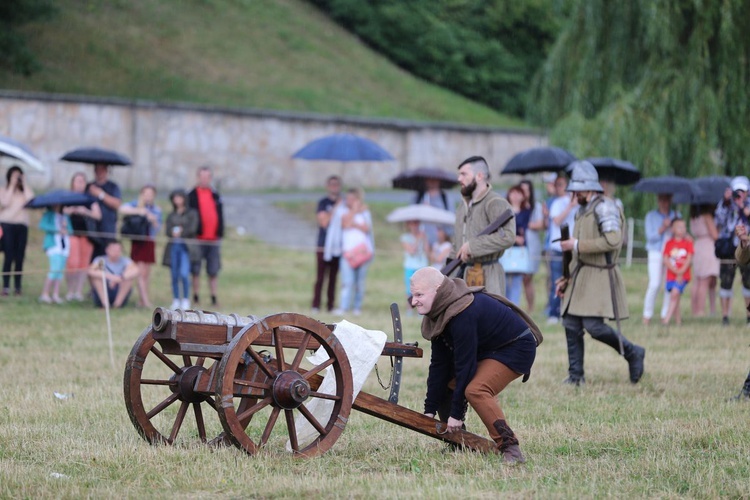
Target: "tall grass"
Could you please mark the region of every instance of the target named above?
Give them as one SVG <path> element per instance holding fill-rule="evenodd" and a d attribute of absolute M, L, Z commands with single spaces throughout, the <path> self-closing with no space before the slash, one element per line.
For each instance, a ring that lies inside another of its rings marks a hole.
<path fill-rule="evenodd" d="M 513 382 L 499 398 L 529 460 L 525 466 L 504 467 L 496 456 L 446 451 L 441 443 L 353 411 L 347 428 L 330 452 L 318 459 L 295 460 L 276 446 L 250 458 L 235 448 L 207 449 L 187 430 L 176 447 L 150 446 L 138 436 L 127 416 L 121 391 L 125 359 L 139 333 L 149 324 L 151 311 L 132 307 L 112 312 L 117 369 L 110 368 L 104 313 L 87 304 L 41 305 L 35 302 L 47 267 L 36 231 L 30 246 L 24 297 L 0 300 L 0 497 L 265 497 L 269 498 L 314 497 L 380 498 L 533 497 L 747 497 L 750 473 L 748 416 L 750 405 L 724 402 L 737 391 L 748 368 L 748 333 L 740 304 L 735 304 L 732 327 L 721 327 L 718 318 L 691 320 L 684 300 L 684 326 L 643 328 L 638 321 L 647 272 L 641 264 L 625 270 L 631 319 L 623 323 L 626 336 L 647 348 L 645 378 L 635 387 L 628 382 L 626 363 L 610 349 L 586 338 L 586 388 L 576 389 L 560 385 L 568 368 L 562 327 L 542 325 L 545 335 L 529 383 Z M 315 262 L 312 255 L 270 247 L 254 240 L 233 235 L 225 240 L 219 298 L 221 311 L 261 315 L 283 311 L 308 313 Z M 366 327 L 390 332 L 389 303 L 404 301 L 397 236 L 400 229 L 383 223 L 390 206 L 374 204 L 378 247 L 363 315 L 352 320 Z M 425 360 L 405 359 L 400 404 L 421 410 L 430 348 L 419 336 L 419 318 L 404 316 L 406 341 L 419 341 L 426 349 Z M 166 268 L 156 266 L 152 283 L 152 297 L 157 305 L 171 302 Z M 534 315 L 543 324 L 543 274 L 536 278 L 538 297 Z M 474 412 L 469 412 L 468 425 L 473 432 L 486 434 Z M 364 390 L 386 396 L 372 374 Z M 391 365 L 381 358 L 379 371 L 386 376 Z M 212 430 L 218 430 L 216 415 L 207 415 Z M 309 209 L 303 204 L 290 208 L 301 213 Z M 318 315 L 325 322 L 339 319 L 326 314 Z M 69 395 L 68 399 L 56 399 L 54 392 Z"/>
<path fill-rule="evenodd" d="M 214 104 L 218 105 L 381 117 L 460 122 L 502 126 L 525 126 L 522 121 L 502 114 L 414 77 L 371 50 L 304 0 L 257 1 L 203 0 L 170 1 L 150 0 L 104 2 L 99 0 L 71 0 L 57 3 L 58 15 L 50 21 L 31 24 L 26 29 L 30 46 L 43 68 L 29 77 L 0 72 L 0 88 Z"/>

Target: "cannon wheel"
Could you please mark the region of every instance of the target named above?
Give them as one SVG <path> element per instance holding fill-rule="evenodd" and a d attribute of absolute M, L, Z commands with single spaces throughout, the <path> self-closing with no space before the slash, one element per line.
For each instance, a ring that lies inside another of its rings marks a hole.
<path fill-rule="evenodd" d="M 333 445 L 345 428 L 352 407 L 353 389 L 351 369 L 343 347 L 330 329 L 318 321 L 300 314 L 282 313 L 269 316 L 247 327 L 233 339 L 219 364 L 216 382 L 216 397 L 220 403 L 217 408 L 219 418 L 231 442 L 248 453 L 254 454 L 268 442 L 281 412 L 293 453 L 298 456 L 311 457 L 325 453 Z M 262 391 L 250 405 L 242 404 L 247 397 L 241 394 L 248 382 L 235 378 L 240 362 L 249 356 L 262 368 L 268 378 L 265 384 L 252 384 L 253 389 Z M 275 358 L 269 364 L 263 363 L 252 343 L 260 334 L 272 334 Z M 309 444 L 299 442 L 294 419 L 300 414 L 310 423 L 319 435 Z M 305 354 L 312 339 L 325 349 L 329 359 L 323 363 L 303 367 Z M 333 401 L 332 410 L 328 421 L 322 422 L 307 409 L 307 404 L 318 399 Z M 316 392 L 319 377 L 329 365 L 335 374 L 336 388 L 335 395 Z M 297 339 L 302 331 L 302 340 L 293 345 L 290 336 L 293 329 Z M 249 416 L 255 418 L 253 428 L 243 426 Z"/>
<path fill-rule="evenodd" d="M 204 366 L 207 358 L 201 357 L 165 355 L 154 340 L 151 326 L 140 335 L 128 357 L 124 377 L 124 393 L 127 410 L 133 424 L 142 437 L 152 444 L 174 444 L 191 406 L 198 435 L 202 442 L 206 442 L 206 426 L 204 418 L 204 409 L 209 408 L 215 412 L 215 400 L 210 396 L 192 392 L 192 386 L 198 374 L 207 370 Z M 174 419 L 159 417 L 171 405 L 177 405 L 178 409 Z M 144 368 L 148 365 L 146 376 L 144 379 Z M 149 386 L 145 395 L 142 389 Z M 153 401 L 160 401 L 153 406 Z"/>

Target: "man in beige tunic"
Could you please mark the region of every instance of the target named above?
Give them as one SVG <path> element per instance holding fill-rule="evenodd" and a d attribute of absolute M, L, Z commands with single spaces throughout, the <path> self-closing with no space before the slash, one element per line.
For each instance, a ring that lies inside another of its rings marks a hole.
<path fill-rule="evenodd" d="M 460 259 L 466 266 L 461 277 L 471 285 L 484 286 L 489 293 L 505 296 L 505 278 L 504 271 L 498 260 L 505 250 L 515 243 L 515 218 L 511 220 L 497 231 L 491 234 L 479 236 L 480 232 L 497 219 L 510 205 L 504 198 L 493 192 L 489 183 L 490 173 L 486 160 L 479 156 L 472 156 L 461 163 L 458 168 L 458 180 L 461 186 L 462 202 L 456 212 L 455 235 L 455 253 L 450 257 Z M 477 273 L 483 279 L 483 283 L 473 280 Z"/>
<path fill-rule="evenodd" d="M 628 313 L 624 283 L 617 262 L 622 243 L 624 223 L 624 214 L 612 199 L 603 195 L 596 168 L 586 160 L 572 164 L 571 180 L 566 191 L 575 193 L 580 207 L 575 219 L 573 237 L 561 242 L 563 252 L 572 251 L 571 274 L 569 279 L 561 278 L 557 284 L 557 293 L 563 297 L 562 314 L 568 348 L 569 372 L 564 383 L 578 386 L 585 383 L 583 366 L 584 356 L 584 329 L 595 339 L 608 345 L 620 353 L 622 344 L 622 354 L 628 362 L 630 381 L 635 384 L 640 380 L 644 369 L 645 348 L 632 343 L 607 324 L 604 319 L 628 318 Z"/>

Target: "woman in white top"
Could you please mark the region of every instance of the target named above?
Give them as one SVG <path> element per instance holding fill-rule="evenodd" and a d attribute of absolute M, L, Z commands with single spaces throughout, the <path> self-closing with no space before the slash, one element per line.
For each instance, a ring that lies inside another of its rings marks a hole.
<path fill-rule="evenodd" d="M 341 297 L 341 307 L 334 313 L 342 314 L 353 308 L 353 315 L 360 315 L 365 291 L 367 271 L 374 255 L 374 244 L 372 236 L 372 220 L 370 212 L 364 202 L 364 192 L 360 189 L 349 189 L 346 194 L 344 204 L 340 209 L 344 211 L 341 216 L 341 245 L 343 257 L 340 262 L 340 270 L 342 282 Z"/>
<path fill-rule="evenodd" d="M 2 229 L 2 242 L 4 251 L 3 280 L 2 296 L 8 296 L 10 292 L 10 279 L 11 267 L 13 267 L 14 279 L 14 295 L 21 295 L 22 287 L 22 272 L 28 238 L 29 212 L 24 207 L 34 196 L 34 192 L 25 181 L 22 169 L 17 166 L 12 166 L 6 173 L 6 186 L 0 187 L 0 225 Z"/>

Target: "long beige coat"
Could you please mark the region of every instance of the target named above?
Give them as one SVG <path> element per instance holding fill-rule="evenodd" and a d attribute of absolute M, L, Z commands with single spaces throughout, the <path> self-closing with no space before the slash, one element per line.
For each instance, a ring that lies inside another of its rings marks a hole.
<path fill-rule="evenodd" d="M 620 215 L 620 231 L 601 233 L 595 210 L 596 198 L 587 204 L 586 209 L 580 209 L 576 215 L 573 238 L 578 239 L 578 252 L 574 251 L 570 269 L 571 279 L 563 297 L 562 313 L 576 316 L 615 319 L 610 283 L 610 270 L 603 268 L 607 265 L 606 252 L 612 252 L 612 263 L 617 263 L 621 247 L 625 220 L 623 210 L 618 207 Z M 612 271 L 619 318 L 623 319 L 629 317 L 624 282 L 619 268 L 616 264 Z"/>
<path fill-rule="evenodd" d="M 510 205 L 506 200 L 492 190 L 491 186 L 482 198 L 473 203 L 470 198 L 464 198 L 462 203 L 456 211 L 455 236 L 454 250 L 450 257 L 455 258 L 456 250 L 460 248 L 465 241 L 469 241 L 469 247 L 472 259 L 466 269 L 476 261 L 489 263 L 483 265 L 484 277 L 484 285 L 487 291 L 498 295 L 505 296 L 505 273 L 498 260 L 507 248 L 513 246 L 515 239 L 515 218 L 511 219 L 507 224 L 492 234 L 479 236 L 477 235 L 499 217 Z M 466 277 L 466 272 L 461 277 Z"/>

